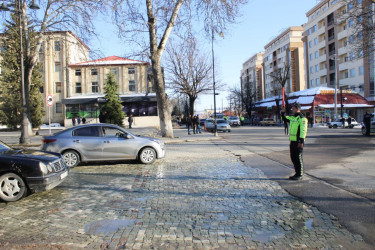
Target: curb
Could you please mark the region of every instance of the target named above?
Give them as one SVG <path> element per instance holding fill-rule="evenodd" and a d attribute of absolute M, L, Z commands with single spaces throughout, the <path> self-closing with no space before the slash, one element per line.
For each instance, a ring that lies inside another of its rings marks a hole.
<path fill-rule="evenodd" d="M 165 144 L 175 144 L 179 143 L 190 142 L 205 141 L 218 140 L 222 139 L 222 137 L 215 137 L 217 138 L 212 138 L 196 139 L 185 139 L 169 141 L 165 141 L 162 139 L 163 140 Z"/>

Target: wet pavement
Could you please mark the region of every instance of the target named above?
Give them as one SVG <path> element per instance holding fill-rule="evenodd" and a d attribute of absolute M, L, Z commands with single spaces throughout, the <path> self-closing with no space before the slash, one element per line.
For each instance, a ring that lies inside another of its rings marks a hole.
<path fill-rule="evenodd" d="M 37 248 L 72 249 L 84 248 L 95 249 L 216 249 L 257 249 L 261 248 L 280 249 L 322 248 L 327 249 L 351 249 L 366 248 L 361 236 L 352 234 L 340 225 L 335 217 L 322 213 L 317 209 L 298 200 L 286 192 L 274 181 L 270 180 L 258 169 L 245 166 L 237 157 L 208 141 L 167 145 L 167 158 L 157 161 L 152 165 L 143 165 L 130 162 L 99 164 L 88 164 L 72 169 L 70 175 L 63 184 L 50 191 L 29 196 L 15 203 L 0 203 L 0 248 Z"/>

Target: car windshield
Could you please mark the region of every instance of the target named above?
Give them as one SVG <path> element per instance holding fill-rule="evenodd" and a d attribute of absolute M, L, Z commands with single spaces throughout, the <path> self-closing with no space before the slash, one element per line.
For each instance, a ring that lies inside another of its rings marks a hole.
<path fill-rule="evenodd" d="M 219 124 L 221 124 L 228 123 L 224 120 L 217 120 L 218 125 Z"/>
<path fill-rule="evenodd" d="M 207 120 L 204 122 L 209 123 L 213 123 L 213 120 Z"/>
<path fill-rule="evenodd" d="M 237 120 L 239 118 L 235 117 L 229 117 L 230 120 Z"/>
<path fill-rule="evenodd" d="M 0 152 L 6 151 L 11 149 L 9 146 L 4 143 L 0 141 Z"/>

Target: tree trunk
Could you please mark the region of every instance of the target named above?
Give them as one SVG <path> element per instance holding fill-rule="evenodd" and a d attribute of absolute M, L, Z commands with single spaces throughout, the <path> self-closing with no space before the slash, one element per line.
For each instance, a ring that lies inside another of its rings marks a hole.
<path fill-rule="evenodd" d="M 194 115 L 194 107 L 196 98 L 189 96 L 189 105 L 190 113 L 193 117 Z"/>
<path fill-rule="evenodd" d="M 172 138 L 174 137 L 171 117 L 171 113 L 169 100 L 165 92 L 165 87 L 163 74 L 160 62 L 160 58 L 155 58 L 155 56 L 152 60 L 152 68 L 154 77 L 156 92 L 158 112 L 160 123 L 160 127 L 162 136 Z"/>

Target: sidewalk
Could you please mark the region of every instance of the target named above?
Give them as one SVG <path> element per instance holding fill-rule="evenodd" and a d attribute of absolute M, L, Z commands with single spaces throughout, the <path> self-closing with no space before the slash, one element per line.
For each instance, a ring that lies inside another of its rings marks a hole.
<path fill-rule="evenodd" d="M 160 130 L 154 127 L 149 127 L 147 128 L 139 128 L 125 129 L 128 131 L 136 135 L 140 135 L 150 137 L 159 138 L 163 140 L 166 144 L 175 143 L 189 142 L 198 141 L 204 141 L 221 139 L 220 134 L 216 137 L 211 133 L 206 132 L 202 132 L 202 134 L 194 134 L 188 135 L 187 129 L 183 128 L 174 128 L 174 138 L 163 138 L 161 135 Z M 0 140 L 7 144 L 15 147 L 19 146 L 19 139 L 22 131 L 0 131 Z M 31 135 L 31 144 L 27 146 L 29 147 L 37 148 L 41 146 L 43 137 L 49 135 L 49 129 L 39 130 L 39 135 Z M 51 134 L 61 131 L 61 129 L 52 129 Z"/>

